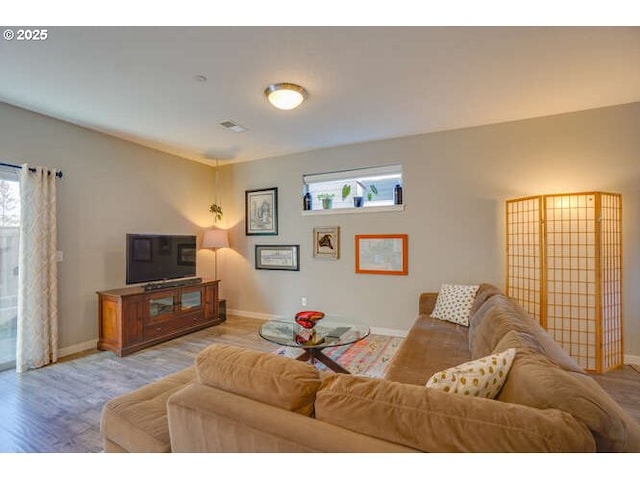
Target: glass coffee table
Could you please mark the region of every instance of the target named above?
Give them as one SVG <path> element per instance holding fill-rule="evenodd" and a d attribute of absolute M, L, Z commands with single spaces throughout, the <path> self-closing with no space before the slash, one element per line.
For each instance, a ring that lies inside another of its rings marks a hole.
<path fill-rule="evenodd" d="M 338 317 L 327 316 L 316 324 L 313 330 L 313 335 L 309 336 L 309 331 L 304 329 L 293 320 L 282 318 L 267 321 L 259 328 L 259 335 L 264 339 L 270 342 L 281 346 L 299 348 L 304 352 L 295 359 L 302 361 L 307 361 L 313 365 L 315 360 L 319 361 L 335 372 L 342 373 L 351 373 L 322 352 L 325 348 L 342 346 L 354 343 L 367 337 L 370 333 L 370 328 L 366 325 L 345 321 Z"/>

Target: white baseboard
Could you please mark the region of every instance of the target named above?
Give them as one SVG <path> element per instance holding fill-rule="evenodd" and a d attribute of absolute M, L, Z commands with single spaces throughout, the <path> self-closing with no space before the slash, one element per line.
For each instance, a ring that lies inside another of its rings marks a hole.
<path fill-rule="evenodd" d="M 408 334 L 408 330 L 400 330 L 392 329 L 377 327 L 371 327 L 371 333 L 376 334 L 389 336 L 396 337 L 406 338 L 407 334 Z"/>
<path fill-rule="evenodd" d="M 624 355 L 624 364 L 631 364 L 640 365 L 640 356 L 630 355 Z"/>
<path fill-rule="evenodd" d="M 277 315 L 269 314 L 254 312 L 245 311 L 233 309 L 227 309 L 227 314 L 242 317 L 259 319 L 260 320 L 269 320 L 277 318 Z"/>
<path fill-rule="evenodd" d="M 92 350 L 97 348 L 97 339 L 92 340 L 77 344 L 67 347 L 59 349 L 58 352 L 58 358 L 60 358 L 88 350 Z"/>
<path fill-rule="evenodd" d="M 278 317 L 277 315 L 254 312 L 242 311 L 243 310 L 228 309 L 227 312 L 230 315 L 238 316 L 242 317 L 253 318 L 261 320 L 269 320 L 274 319 Z M 391 329 L 379 327 L 371 327 L 371 333 L 375 334 L 406 338 L 408 331 L 403 330 Z"/>

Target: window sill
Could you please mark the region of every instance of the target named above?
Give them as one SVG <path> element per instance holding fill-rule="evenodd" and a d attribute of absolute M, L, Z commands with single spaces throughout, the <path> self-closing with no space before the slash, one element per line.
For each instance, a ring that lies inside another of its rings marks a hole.
<path fill-rule="evenodd" d="M 376 206 L 369 207 L 351 208 L 339 208 L 311 210 L 304 210 L 300 212 L 302 216 L 332 215 L 343 214 L 381 213 L 384 212 L 399 212 L 404 211 L 405 204 L 400 205 Z"/>

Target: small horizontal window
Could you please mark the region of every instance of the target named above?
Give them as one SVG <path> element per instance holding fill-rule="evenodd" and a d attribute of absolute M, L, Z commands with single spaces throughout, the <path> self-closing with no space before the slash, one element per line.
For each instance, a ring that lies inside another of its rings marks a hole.
<path fill-rule="evenodd" d="M 360 208 L 376 207 L 402 204 L 402 170 L 400 165 L 388 165 L 325 173 L 303 175 L 304 210 L 310 210 Z"/>

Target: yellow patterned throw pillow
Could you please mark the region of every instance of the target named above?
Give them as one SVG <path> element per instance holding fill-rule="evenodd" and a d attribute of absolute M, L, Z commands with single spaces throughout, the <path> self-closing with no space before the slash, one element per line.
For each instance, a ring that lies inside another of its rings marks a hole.
<path fill-rule="evenodd" d="M 483 397 L 491 399 L 496 397 L 505 381 L 514 359 L 516 351 L 514 347 L 500 353 L 494 354 L 475 360 L 435 373 L 426 383 L 426 387 L 464 395 Z"/>
<path fill-rule="evenodd" d="M 469 326 L 469 316 L 479 285 L 470 285 L 442 284 L 436 300 L 435 306 L 431 316 L 436 318 L 465 326 Z"/>

